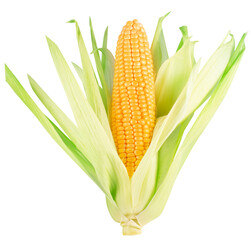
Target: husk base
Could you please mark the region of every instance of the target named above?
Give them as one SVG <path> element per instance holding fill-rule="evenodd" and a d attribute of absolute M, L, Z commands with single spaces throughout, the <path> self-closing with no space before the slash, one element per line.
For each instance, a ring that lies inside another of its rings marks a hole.
<path fill-rule="evenodd" d="M 141 234 L 141 227 L 142 227 L 138 222 L 136 218 L 129 218 L 128 221 L 122 222 L 121 221 L 121 225 L 123 229 L 123 235 L 136 235 Z"/>

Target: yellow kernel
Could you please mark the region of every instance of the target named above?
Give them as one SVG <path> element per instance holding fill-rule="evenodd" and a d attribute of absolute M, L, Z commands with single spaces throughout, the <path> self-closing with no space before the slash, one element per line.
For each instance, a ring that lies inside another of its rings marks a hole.
<path fill-rule="evenodd" d="M 136 157 L 128 157 L 127 160 L 129 162 L 135 162 L 136 161 Z"/>
<path fill-rule="evenodd" d="M 140 128 L 135 128 L 134 131 L 136 133 L 142 133 L 142 129 Z"/>
<path fill-rule="evenodd" d="M 144 147 L 140 146 L 135 146 L 135 150 L 138 150 L 143 151 L 144 149 Z"/>
<path fill-rule="evenodd" d="M 134 167 L 134 163 L 132 162 L 127 162 L 127 167 Z"/>
<path fill-rule="evenodd" d="M 135 48 L 133 48 L 132 51 L 132 53 L 137 52 L 139 53 L 139 49 Z"/>
<path fill-rule="evenodd" d="M 134 129 L 130 126 L 128 126 L 122 129 L 126 130 L 124 131 L 132 131 Z"/>
<path fill-rule="evenodd" d="M 118 131 L 117 134 L 118 135 L 124 135 L 125 133 L 123 130 L 122 131 Z"/>
<path fill-rule="evenodd" d="M 124 116 L 122 117 L 127 118 L 131 118 L 131 114 L 130 113 L 128 114 L 124 114 Z"/>
<path fill-rule="evenodd" d="M 146 138 L 142 141 L 144 141 L 144 143 L 150 143 L 151 139 L 150 138 Z"/>
<path fill-rule="evenodd" d="M 118 152 L 121 153 L 125 153 L 126 151 L 123 147 L 122 149 L 118 149 Z"/>
<path fill-rule="evenodd" d="M 127 105 L 128 104 L 123 104 L 123 106 L 121 102 L 121 108 L 122 110 L 129 109 L 129 104 Z"/>
<path fill-rule="evenodd" d="M 131 41 L 132 44 L 134 44 L 138 43 L 138 39 L 134 38 L 132 38 Z"/>
<path fill-rule="evenodd" d="M 135 86 L 131 86 L 131 84 L 130 82 L 130 86 L 127 87 L 128 90 L 135 90 Z"/>
<path fill-rule="evenodd" d="M 138 90 L 137 93 L 139 95 L 145 95 L 145 91 L 141 90 Z"/>
<path fill-rule="evenodd" d="M 144 128 L 144 133 L 150 133 L 150 129 L 146 126 L 146 128 Z"/>
<path fill-rule="evenodd" d="M 123 54 L 127 53 L 131 53 L 131 48 L 127 47 L 129 48 L 124 48 L 123 52 L 125 53 Z"/>
<path fill-rule="evenodd" d="M 139 100 L 144 99 L 145 99 L 145 96 L 143 95 L 139 95 L 138 98 Z"/>
<path fill-rule="evenodd" d="M 128 122 L 132 119 L 128 118 L 124 118 L 123 117 L 122 122 Z"/>
<path fill-rule="evenodd" d="M 122 111 L 123 110 L 119 109 L 115 111 L 116 115 L 116 116 L 122 113 Z"/>
<path fill-rule="evenodd" d="M 123 114 L 127 114 L 131 113 L 131 111 L 129 107 L 128 109 L 126 109 L 122 110 Z"/>
<path fill-rule="evenodd" d="M 137 106 L 139 105 L 132 106 L 131 104 L 131 111 L 137 111 L 141 109 Z"/>
<path fill-rule="evenodd" d="M 130 153 L 134 152 L 134 148 L 128 148 L 127 146 L 126 151 L 126 153 Z"/>
<path fill-rule="evenodd" d="M 125 140 L 123 139 L 121 139 L 116 142 L 119 144 L 125 143 Z"/>
<path fill-rule="evenodd" d="M 134 152 L 136 156 L 142 155 L 143 153 L 143 152 L 139 150 L 135 150 Z"/>
<path fill-rule="evenodd" d="M 141 137 L 135 137 L 135 141 L 143 141 L 143 137 L 139 136 Z"/>
<path fill-rule="evenodd" d="M 132 115 L 140 116 L 141 115 L 141 111 L 132 111 Z"/>
<path fill-rule="evenodd" d="M 123 122 L 123 127 L 131 126 L 130 125 L 130 123 L 126 122 L 124 124 Z"/>
<path fill-rule="evenodd" d="M 131 103 L 138 103 L 138 99 L 136 98 L 132 98 L 128 101 Z"/>
<path fill-rule="evenodd" d="M 124 148 L 127 146 L 124 144 L 119 144 L 118 147 L 119 149 Z"/>
<path fill-rule="evenodd" d="M 130 176 L 132 176 L 134 172 L 134 167 L 136 166 L 132 165 L 129 165 L 125 164 L 128 172 L 129 177 Z"/>
<path fill-rule="evenodd" d="M 143 157 L 143 155 L 140 155 L 136 156 L 136 159 L 141 160 Z"/>
<path fill-rule="evenodd" d="M 127 91 L 128 95 L 136 95 L 137 91 L 136 93 L 136 90 L 129 90 Z"/>
<path fill-rule="evenodd" d="M 143 136 L 145 138 L 149 138 L 150 136 L 150 134 L 148 133 L 144 133 Z"/>
<path fill-rule="evenodd" d="M 126 130 L 125 135 L 131 135 L 135 132 L 131 131 L 127 131 Z"/>
<path fill-rule="evenodd" d="M 134 57 L 138 57 L 137 60 L 139 58 L 140 54 L 139 52 L 132 52 L 132 56 L 134 60 Z"/>
<path fill-rule="evenodd" d="M 128 139 L 133 139 L 133 135 L 126 135 L 125 138 Z"/>
<path fill-rule="evenodd" d="M 141 133 L 143 132 L 135 132 L 134 135 L 136 137 L 142 137 L 143 135 L 143 137 L 145 136 Z"/>
<path fill-rule="evenodd" d="M 137 120 L 133 119 L 131 119 L 130 124 L 132 125 L 136 125 L 137 124 Z"/>
<path fill-rule="evenodd" d="M 120 140 L 125 139 L 125 135 L 119 135 L 118 137 L 117 135 L 117 140 Z"/>
<path fill-rule="evenodd" d="M 132 86 L 138 86 L 140 84 L 138 82 L 134 81 L 132 82 Z"/>
<path fill-rule="evenodd" d="M 140 120 L 141 118 L 142 117 L 138 115 L 134 115 L 133 114 L 132 119 L 136 120 Z"/>

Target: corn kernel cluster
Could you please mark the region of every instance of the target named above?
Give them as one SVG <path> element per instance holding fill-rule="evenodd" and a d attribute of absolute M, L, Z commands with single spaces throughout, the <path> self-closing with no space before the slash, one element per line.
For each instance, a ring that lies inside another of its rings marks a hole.
<path fill-rule="evenodd" d="M 127 169 L 130 178 L 133 174 L 150 144 L 155 124 L 155 110 L 156 106 L 155 101 L 154 78 L 153 62 L 146 34 L 144 28 L 136 19 L 132 21 L 128 21 L 122 30 L 117 43 L 115 63 L 115 68 L 112 98 L 111 121 L 111 127 L 116 147 L 120 157 Z"/>

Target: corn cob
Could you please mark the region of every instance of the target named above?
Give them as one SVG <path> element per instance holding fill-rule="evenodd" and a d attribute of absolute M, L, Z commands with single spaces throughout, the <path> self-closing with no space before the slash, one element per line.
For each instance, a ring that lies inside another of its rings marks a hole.
<path fill-rule="evenodd" d="M 118 39 L 116 51 L 115 66 L 112 97 L 111 124 L 112 132 L 117 150 L 120 157 L 127 169 L 129 177 L 132 177 L 143 156 L 150 144 L 155 124 L 155 112 L 156 106 L 155 101 L 154 78 L 153 61 L 144 27 L 136 20 L 126 22 Z"/>

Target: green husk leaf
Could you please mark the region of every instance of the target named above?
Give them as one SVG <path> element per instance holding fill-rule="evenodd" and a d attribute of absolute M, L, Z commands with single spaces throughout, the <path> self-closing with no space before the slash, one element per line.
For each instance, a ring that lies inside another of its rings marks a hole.
<path fill-rule="evenodd" d="M 98 181 L 95 170 L 93 166 L 89 161 L 70 139 L 51 121 L 48 117 L 48 119 L 58 134 L 59 136 L 71 152 L 76 159 L 82 164 L 81 169 L 85 171 L 85 172 L 99 187 L 103 192 L 103 190 L 101 185 Z"/>
<path fill-rule="evenodd" d="M 173 56 L 165 61 L 161 66 L 159 70 L 157 75 L 155 84 L 157 112 L 157 117 L 163 116 L 167 115 L 173 106 L 175 102 L 185 86 L 188 80 L 193 67 L 195 63 L 194 56 L 194 46 L 195 42 L 191 42 L 188 38 L 183 45 L 177 53 Z"/>
<path fill-rule="evenodd" d="M 106 27 L 103 38 L 103 41 L 102 48 L 107 49 L 108 39 L 108 27 Z M 103 54 L 101 60 L 101 61 L 103 65 L 103 56 L 104 58 Z"/>
<path fill-rule="evenodd" d="M 140 176 L 142 180 L 137 186 L 137 178 L 132 178 L 132 189 L 133 209 L 135 213 L 139 212 L 147 206 L 151 199 L 155 191 L 155 189 L 157 178 L 156 179 L 157 174 L 157 170 L 158 164 L 157 166 L 158 160 L 157 162 L 158 154 L 156 153 L 151 155 L 151 159 L 150 166 L 144 174 L 146 174 Z"/>
<path fill-rule="evenodd" d="M 126 213 L 125 215 L 121 210 L 120 210 L 116 204 L 108 198 L 106 196 L 106 201 L 107 207 L 111 216 L 115 222 L 121 223 L 125 218 Z"/>
<path fill-rule="evenodd" d="M 103 54 L 101 55 L 106 57 L 104 57 L 104 63 L 102 63 L 102 67 L 105 75 L 105 80 L 106 80 L 109 91 L 110 100 L 111 100 L 113 84 L 114 72 L 115 64 L 115 60 L 113 55 L 108 49 L 104 48 L 99 48 L 95 50 L 98 51 L 99 51 Z M 108 112 L 110 112 L 109 110 Z"/>
<path fill-rule="evenodd" d="M 113 82 L 114 72 L 114 67 L 115 61 L 114 57 L 107 47 L 108 35 L 108 26 L 105 31 L 103 39 L 103 43 L 102 48 L 97 49 L 102 52 L 102 61 L 101 59 L 102 67 L 104 72 L 105 78 L 108 88 L 110 96 L 112 95 Z"/>
<path fill-rule="evenodd" d="M 86 157 L 82 154 L 65 134 L 42 112 L 28 94 L 23 87 L 9 68 L 5 65 L 6 80 L 7 82 L 16 94 L 31 111 L 50 135 L 57 143 L 76 163 L 98 186 L 100 186 L 95 170 L 92 165 Z"/>
<path fill-rule="evenodd" d="M 184 132 L 186 128 L 193 116 L 193 114 L 191 114 L 191 115 L 175 129 L 166 140 L 160 149 L 158 153 L 158 170 L 156 179 L 156 190 L 161 185 L 171 165 L 180 143 Z"/>
<path fill-rule="evenodd" d="M 98 48 L 97 50 L 102 52 L 102 56 L 104 56 L 104 62 L 102 62 L 102 66 L 104 70 L 108 85 L 109 85 L 109 90 L 111 94 L 112 92 L 113 83 L 114 71 L 115 59 L 112 53 L 106 48 Z"/>
<path fill-rule="evenodd" d="M 72 64 L 74 68 L 82 82 L 85 82 L 86 80 L 83 69 L 78 65 L 77 64 L 72 62 Z M 104 102 L 106 101 L 104 93 L 101 87 L 98 85 L 98 86 L 103 103 Z"/>
<path fill-rule="evenodd" d="M 163 62 L 167 59 L 168 59 L 168 54 L 167 50 L 164 36 L 162 28 L 162 24 L 164 20 L 169 14 L 170 12 L 159 18 L 155 33 L 152 43 L 151 47 L 152 57 L 153 57 L 154 69 L 155 73 L 158 73 L 158 71 Z"/>
<path fill-rule="evenodd" d="M 233 64 L 234 64 L 245 49 L 245 43 L 244 41 L 247 35 L 247 33 L 244 33 L 241 38 L 236 48 L 231 57 L 227 66 L 224 74 L 225 74 L 232 68 Z"/>
<path fill-rule="evenodd" d="M 65 114 L 52 100 L 44 91 L 33 78 L 29 75 L 28 74 L 28 78 L 31 86 L 34 92 L 47 109 L 58 123 L 63 130 L 72 140 L 75 144 L 79 144 L 78 141 L 84 136 L 79 136 L 79 132 L 77 127 Z"/>
<path fill-rule="evenodd" d="M 235 55 L 230 68 L 225 71 L 221 79 L 212 94 L 210 98 L 196 120 L 183 142 L 175 157 L 163 182 L 158 189 L 156 193 L 149 204 L 144 211 L 141 212 L 137 217 L 138 221 L 143 225 L 147 223 L 160 215 L 164 208 L 166 202 L 170 194 L 172 187 L 177 176 L 187 157 L 195 143 L 198 139 L 201 134 L 204 130 L 218 108 L 220 104 L 224 98 L 229 88 L 235 74 L 237 70 L 245 48 L 244 41 L 245 35 L 238 46 L 243 46 L 238 48 L 232 56 Z"/>
<path fill-rule="evenodd" d="M 106 100 L 104 104 L 108 115 L 109 115 L 109 108 L 111 100 L 111 93 L 110 93 L 107 85 L 107 81 L 106 81 L 104 72 L 100 58 L 99 52 L 96 50 L 98 49 L 94 32 L 92 24 L 91 18 L 89 18 L 89 22 L 91 35 L 92 46 L 93 50 L 92 52 L 94 55 L 94 57 L 96 65 L 97 70 L 101 84 L 104 94 Z"/>
<path fill-rule="evenodd" d="M 92 46 L 94 52 L 98 47 L 97 46 L 97 44 L 95 36 L 92 24 L 91 17 L 89 17 L 89 24 L 91 36 Z M 98 52 L 94 54 L 95 58 L 95 62 L 97 57 L 100 61 L 100 57 Z"/>
<path fill-rule="evenodd" d="M 182 37 L 179 44 L 177 49 L 176 52 L 181 48 L 186 40 L 189 39 L 187 26 L 183 26 L 179 28 L 182 34 Z"/>

